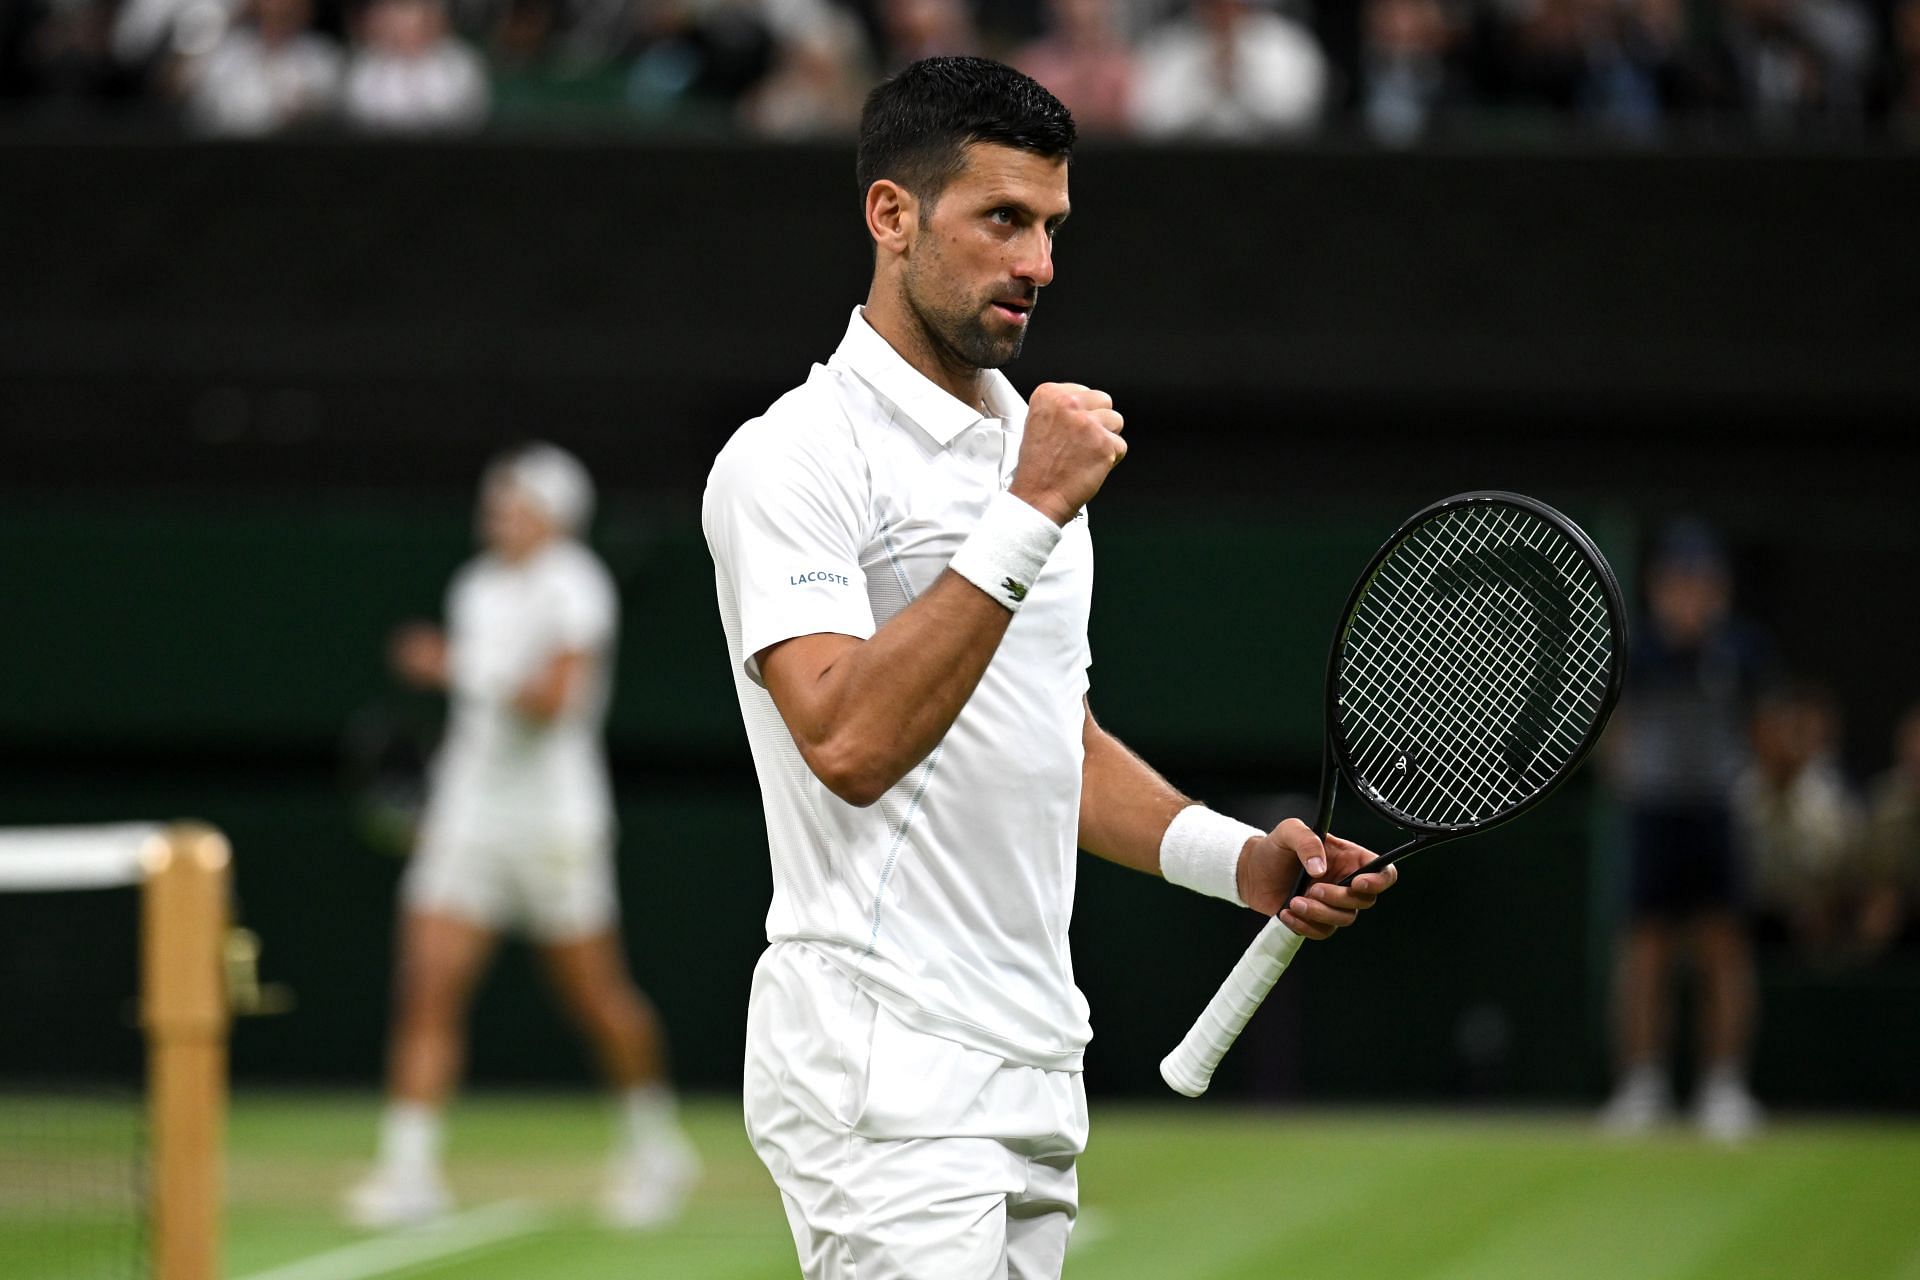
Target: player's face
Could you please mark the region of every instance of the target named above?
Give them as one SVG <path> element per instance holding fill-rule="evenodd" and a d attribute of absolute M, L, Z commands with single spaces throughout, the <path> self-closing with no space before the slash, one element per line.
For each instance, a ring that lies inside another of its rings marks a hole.
<path fill-rule="evenodd" d="M 945 357 L 968 369 L 1003 367 L 1019 354 L 1040 290 L 1053 280 L 1053 235 L 1069 212 L 1067 163 L 1022 150 L 987 143 L 969 146 L 964 166 L 920 217 L 906 266 L 906 299 L 923 328 Z"/>
<path fill-rule="evenodd" d="M 1662 630 L 1674 641 L 1684 644 L 1696 643 L 1722 619 L 1729 604 L 1727 584 L 1722 576 L 1714 571 L 1665 567 L 1654 570 L 1649 585 L 1649 604 Z"/>
<path fill-rule="evenodd" d="M 508 561 L 521 560 L 550 537 L 551 527 L 540 508 L 526 497 L 519 487 L 508 481 L 496 481 L 484 490 L 481 507 L 481 535 L 488 549 Z"/>

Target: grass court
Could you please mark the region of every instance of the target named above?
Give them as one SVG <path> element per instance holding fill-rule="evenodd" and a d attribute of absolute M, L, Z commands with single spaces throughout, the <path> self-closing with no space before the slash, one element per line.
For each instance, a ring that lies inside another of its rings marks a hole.
<path fill-rule="evenodd" d="M 1681 1130 L 1643 1141 L 1606 1140 L 1583 1115 L 1253 1110 L 1095 1102 L 1093 1143 L 1082 1163 L 1083 1217 L 1066 1273 L 1073 1280 L 1268 1280 L 1290 1274 L 1325 1280 L 1678 1280 L 1920 1280 L 1920 1124 L 1910 1119 L 1779 1119 L 1760 1140 L 1737 1150 L 1710 1145 Z M 688 1213 L 674 1228 L 643 1236 L 600 1229 L 590 1211 L 608 1128 L 603 1104 L 591 1097 L 504 1094 L 470 1097 L 452 1115 L 449 1166 L 463 1209 L 443 1226 L 374 1236 L 346 1228 L 334 1212 L 338 1194 L 364 1167 L 374 1142 L 377 1101 L 370 1096 L 241 1093 L 231 1112 L 226 1260 L 228 1280 L 767 1280 L 796 1274 L 779 1201 L 742 1135 L 737 1107 L 720 1098 L 691 1102 L 687 1118 L 708 1170 Z M 125 1228 L 105 1224 L 105 1208 L 79 1195 L 63 1214 L 54 1203 L 60 1187 L 33 1188 L 16 1150 L 10 1189 L 0 1185 L 0 1275 L 12 1280 L 71 1280 L 124 1274 Z M 31 1098 L 0 1102 L 0 1119 L 32 1110 Z M 100 1237 L 99 1259 L 85 1258 L 90 1232 Z"/>

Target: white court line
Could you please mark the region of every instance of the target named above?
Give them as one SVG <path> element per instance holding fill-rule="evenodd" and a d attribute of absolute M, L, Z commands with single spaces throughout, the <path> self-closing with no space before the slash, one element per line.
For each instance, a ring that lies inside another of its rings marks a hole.
<path fill-rule="evenodd" d="M 546 1224 L 546 1216 L 521 1201 L 505 1201 L 482 1206 L 433 1223 L 368 1239 L 239 1278 L 243 1280 L 363 1280 L 490 1249 L 538 1229 Z"/>

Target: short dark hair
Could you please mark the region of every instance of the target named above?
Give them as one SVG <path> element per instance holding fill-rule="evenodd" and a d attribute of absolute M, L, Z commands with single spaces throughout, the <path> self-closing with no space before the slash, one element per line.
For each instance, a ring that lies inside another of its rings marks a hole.
<path fill-rule="evenodd" d="M 966 147 L 975 143 L 992 143 L 1069 161 L 1077 133 L 1070 111 L 1035 80 L 1004 64 L 973 56 L 944 56 L 919 60 L 877 85 L 867 97 L 862 114 L 856 162 L 856 177 L 862 201 L 875 180 L 892 179 L 923 200 L 934 200 L 964 163 Z"/>

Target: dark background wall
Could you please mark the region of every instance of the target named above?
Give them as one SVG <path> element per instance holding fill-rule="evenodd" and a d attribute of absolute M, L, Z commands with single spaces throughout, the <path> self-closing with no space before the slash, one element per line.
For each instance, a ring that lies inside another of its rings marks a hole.
<path fill-rule="evenodd" d="M 433 714 L 389 691 L 380 658 L 392 622 L 430 612 L 469 542 L 467 505 L 480 464 L 498 446 L 541 435 L 579 450 L 606 490 L 596 540 L 622 582 L 627 616 L 611 736 L 621 787 L 630 947 L 675 1030 L 681 1075 L 699 1087 L 730 1087 L 767 887 L 759 812 L 725 669 L 696 506 L 707 463 L 726 434 L 829 353 L 866 280 L 847 153 L 715 145 L 382 147 L 316 143 L 268 147 L 0 145 L 0 823 L 195 814 L 235 835 L 243 909 L 300 1009 L 242 1027 L 235 1053 L 244 1078 L 371 1080 L 377 1069 L 397 860 L 372 851 L 355 809 L 352 728 Z M 1920 167 L 1881 155 L 1087 150 L 1075 164 L 1073 215 L 1017 383 L 1069 376 L 1115 392 L 1135 451 L 1099 503 L 1094 702 L 1104 719 L 1188 789 L 1249 816 L 1277 816 L 1314 788 L 1319 667 L 1338 600 L 1377 539 L 1413 506 L 1461 487 L 1523 488 L 1582 519 L 1627 573 L 1661 519 L 1684 510 L 1716 520 L 1734 545 L 1745 606 L 1775 628 L 1795 665 L 1832 683 L 1848 708 L 1847 763 L 1861 775 L 1884 766 L 1892 719 L 1914 699 L 1915 452 L 1906 425 L 1920 407 Z M 1514 829 L 1433 857 L 1362 932 L 1304 963 L 1228 1068 L 1234 1086 L 1271 1094 L 1589 1098 L 1602 1088 L 1604 966 L 1614 884 L 1605 804 L 1583 783 Z M 1088 1069 L 1096 1088 L 1151 1091 L 1154 1064 L 1250 933 L 1230 911 L 1088 860 L 1076 920 L 1077 960 L 1099 1031 Z M 1913 1060 L 1878 1043 L 1889 1020 L 1920 1014 L 1920 969 L 1907 958 L 1871 974 L 1812 974 L 1771 957 L 1760 1087 L 1803 1102 L 1915 1102 Z M 87 1030 L 72 992 L 126 986 L 113 905 L 0 899 L 0 965 L 20 1032 L 0 1054 L 0 1074 L 112 1061 L 131 1037 Z M 584 1079 L 521 957 L 480 1005 L 475 1075 L 494 1080 Z M 46 959 L 81 939 L 92 962 Z"/>

